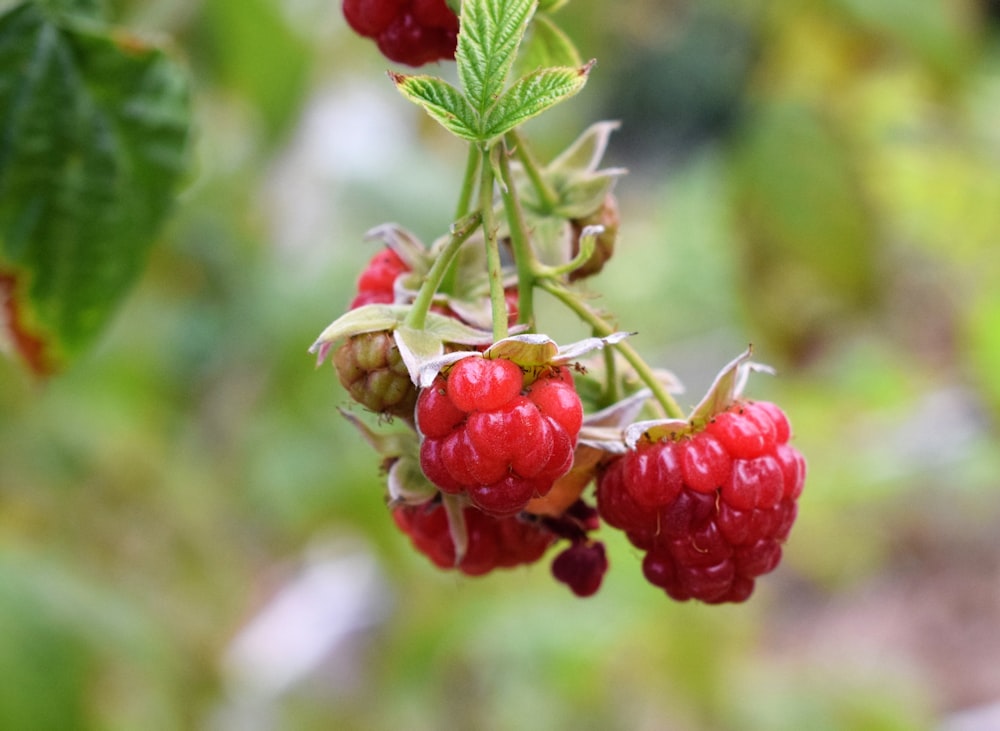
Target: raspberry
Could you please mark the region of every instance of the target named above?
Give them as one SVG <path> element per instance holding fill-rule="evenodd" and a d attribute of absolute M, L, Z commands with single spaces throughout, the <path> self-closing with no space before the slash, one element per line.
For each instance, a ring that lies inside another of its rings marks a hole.
<path fill-rule="evenodd" d="M 384 248 L 373 256 L 357 279 L 355 296 L 350 304 L 349 309 L 354 309 L 369 304 L 391 304 L 396 302 L 395 282 L 400 275 L 412 272 L 411 267 L 392 249 Z M 505 288 L 505 297 L 508 313 L 508 326 L 516 325 L 518 317 L 518 290 L 516 286 Z M 470 317 L 464 317 L 447 305 L 436 303 L 430 309 L 445 316 L 457 319 L 467 324 L 484 327 L 483 323 L 477 323 Z"/>
<path fill-rule="evenodd" d="M 380 331 L 352 336 L 334 353 L 333 362 L 341 383 L 355 401 L 375 412 L 385 415 L 412 419 L 418 393 L 410 377 L 391 333 Z"/>
<path fill-rule="evenodd" d="M 797 503 L 805 478 L 805 462 L 800 453 L 788 444 L 791 432 L 785 413 L 772 403 L 740 401 L 715 416 L 702 431 L 694 431 L 657 442 L 642 441 L 599 473 L 597 489 L 598 508 L 605 522 L 624 531 L 631 542 L 646 553 L 643 562 L 644 577 L 676 600 L 696 599 L 710 603 L 745 601 L 753 591 L 755 578 L 773 570 L 781 559 L 781 548 L 797 515 Z"/>
<path fill-rule="evenodd" d="M 497 568 L 505 568 L 537 562 L 557 537 L 541 523 L 517 518 L 497 518 L 470 507 L 463 508 L 463 512 L 468 540 L 465 555 L 457 565 L 455 551 L 446 512 L 439 503 L 432 502 L 416 506 L 399 506 L 393 509 L 393 517 L 398 527 L 409 536 L 415 548 L 425 555 L 437 566 L 444 569 L 456 568 L 466 574 L 475 576 L 485 574 Z"/>
<path fill-rule="evenodd" d="M 412 66 L 418 66 L 435 61 L 454 58 L 459 25 L 457 17 L 446 4 L 445 0 L 343 0 L 343 13 L 350 27 L 360 35 L 375 40 L 381 52 L 390 60 Z"/>
<path fill-rule="evenodd" d="M 422 436 L 420 459 L 426 477 L 446 493 L 465 492 L 474 505 L 495 516 L 507 516 L 521 512 L 531 499 L 547 494 L 556 480 L 571 469 L 575 444 L 582 421 L 582 406 L 570 382 L 566 381 L 563 369 L 549 369 L 525 388 L 525 375 L 514 361 L 471 356 L 457 361 L 446 374 L 439 375 L 429 388 L 423 390 L 417 400 L 416 417 Z"/>
<path fill-rule="evenodd" d="M 349 309 L 354 309 L 366 304 L 387 303 L 394 302 L 394 284 L 397 276 L 411 270 L 393 249 L 384 248 L 373 256 L 366 267 L 357 280 L 357 293 L 351 304 Z"/>
<path fill-rule="evenodd" d="M 398 15 L 402 13 L 409 4 L 407 0 L 380 0 L 376 3 L 369 0 L 344 0 L 342 8 L 346 19 L 351 28 L 362 36 L 373 37 L 385 30 Z"/>
<path fill-rule="evenodd" d="M 592 596 L 599 589 L 608 567 L 608 563 L 604 545 L 599 542 L 577 542 L 561 552 L 554 560 L 551 568 L 553 576 L 559 581 L 568 585 L 575 595 L 582 597 Z"/>

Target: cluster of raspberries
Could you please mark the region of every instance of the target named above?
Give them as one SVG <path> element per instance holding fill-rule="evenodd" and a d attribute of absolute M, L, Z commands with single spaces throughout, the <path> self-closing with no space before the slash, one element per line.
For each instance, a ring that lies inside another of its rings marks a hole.
<path fill-rule="evenodd" d="M 596 593 L 609 565 L 603 544 L 591 535 L 604 524 L 623 531 L 631 543 L 643 553 L 642 570 L 646 579 L 676 600 L 694 599 L 709 603 L 742 602 L 751 595 L 756 578 L 775 569 L 795 517 L 805 478 L 805 460 L 789 442 L 792 430 L 784 413 L 772 403 L 738 399 L 703 423 L 693 424 L 654 439 L 647 433 L 622 454 L 604 453 L 600 459 L 581 459 L 578 442 L 584 416 L 571 368 L 564 365 L 524 367 L 508 359 L 472 353 L 445 366 L 427 388 L 418 389 L 412 382 L 390 332 L 377 331 L 352 337 L 333 355 L 340 379 L 354 399 L 376 413 L 405 419 L 419 435 L 419 467 L 437 492 L 421 504 L 396 504 L 392 509 L 395 523 L 436 566 L 478 576 L 496 569 L 535 563 L 558 541 L 568 543 L 552 562 L 552 575 L 581 597 Z M 388 248 L 375 255 L 359 278 L 352 309 L 367 304 L 393 302 L 396 278 L 410 270 L 398 255 Z M 583 488 L 596 482 L 596 501 L 589 505 Z M 456 545 L 455 520 L 461 521 L 461 550 Z M 450 499 L 462 508 L 449 512 L 445 504 Z"/>
<path fill-rule="evenodd" d="M 454 58 L 459 24 L 456 14 L 449 8 L 444 0 L 343 0 L 343 13 L 350 27 L 361 36 L 373 39 L 384 56 L 392 61 L 416 67 L 436 61 Z"/>
<path fill-rule="evenodd" d="M 436 566 L 478 576 L 499 569 L 538 562 L 555 543 L 564 546 L 552 562 L 552 575 L 581 597 L 597 593 L 609 565 L 604 545 L 592 536 L 604 525 L 622 531 L 641 553 L 643 577 L 674 599 L 716 603 L 745 601 L 752 594 L 756 578 L 775 569 L 795 518 L 807 468 L 801 454 L 789 444 L 792 430 L 784 413 L 774 404 L 729 396 L 708 415 L 699 408 L 690 422 L 662 422 L 613 445 L 599 438 L 580 440 L 585 417 L 571 368 L 564 363 L 521 363 L 501 347 L 449 353 L 430 385 L 418 389 L 399 347 L 410 347 L 393 330 L 359 331 L 336 350 L 333 360 L 342 384 L 357 403 L 382 416 L 404 420 L 412 429 L 411 453 L 387 455 L 394 522 Z M 413 67 L 455 57 L 460 20 L 444 0 L 343 0 L 344 17 L 354 31 L 375 41 L 384 57 Z M 597 274 L 614 252 L 620 216 L 614 196 L 610 192 L 592 213 L 569 221 L 575 259 L 589 226 L 598 226 L 591 256 L 566 274 L 568 283 Z M 407 291 L 396 287 L 412 269 L 400 255 L 388 247 L 374 256 L 360 277 L 351 309 L 380 304 L 405 304 Z M 434 303 L 433 311 L 480 329 L 476 307 L 453 299 Z M 393 483 L 393 470 L 404 465 L 416 478 L 416 486 Z M 517 288 L 506 290 L 510 324 L 517 322 Z M 596 483 L 594 498 L 585 491 Z"/>

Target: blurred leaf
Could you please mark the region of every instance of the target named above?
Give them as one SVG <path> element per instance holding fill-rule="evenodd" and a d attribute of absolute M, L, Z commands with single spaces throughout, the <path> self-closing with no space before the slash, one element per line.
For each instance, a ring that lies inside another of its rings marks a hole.
<path fill-rule="evenodd" d="M 32 369 L 43 374 L 60 369 L 94 340 L 139 273 L 157 229 L 172 202 L 172 193 L 184 168 L 189 119 L 187 79 L 165 53 L 121 32 L 98 32 L 69 19 L 51 18 L 35 4 L 23 4 L 0 17 L 0 124 L 4 141 L 0 146 L 0 286 L 6 285 L 15 343 Z"/>
<path fill-rule="evenodd" d="M 751 312 L 770 339 L 788 355 L 802 355 L 823 336 L 832 319 L 867 307 L 877 294 L 876 229 L 868 201 L 860 185 L 851 149 L 833 126 L 814 108 L 790 102 L 765 103 L 752 117 L 734 149 L 733 180 L 734 201 L 743 236 L 743 290 Z"/>
<path fill-rule="evenodd" d="M 281 10 L 281 4 L 272 0 L 209 0 L 204 5 L 205 17 L 217 68 L 223 84 L 237 90 L 258 111 L 271 138 L 279 136 L 296 117 L 307 87 L 309 64 L 308 48 L 290 27 Z"/>
<path fill-rule="evenodd" d="M 960 17 L 957 4 L 941 0 L 882 0 L 876 3 L 865 0 L 833 0 L 833 4 L 845 12 L 856 22 L 868 29 L 892 40 L 913 53 L 925 64 L 938 74 L 953 79 L 958 78 L 972 59 L 970 37 L 966 37 L 959 21 Z"/>
<path fill-rule="evenodd" d="M 562 66 L 575 67 L 582 65 L 582 60 L 573 42 L 549 16 L 541 13 L 536 13 L 531 23 L 516 62 L 519 75 L 541 68 Z"/>

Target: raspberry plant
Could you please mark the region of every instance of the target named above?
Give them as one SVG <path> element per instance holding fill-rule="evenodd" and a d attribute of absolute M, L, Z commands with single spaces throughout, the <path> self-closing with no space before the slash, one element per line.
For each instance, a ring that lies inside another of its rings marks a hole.
<path fill-rule="evenodd" d="M 578 281 L 599 274 L 615 253 L 620 214 L 613 190 L 624 169 L 599 167 L 615 123 L 594 123 L 548 164 L 536 159 L 520 125 L 580 91 L 591 70 L 552 18 L 560 0 L 463 0 L 458 14 L 441 0 L 343 0 L 345 18 L 358 33 L 373 38 L 388 59 L 412 65 L 454 57 L 461 89 L 434 75 L 388 72 L 397 89 L 468 146 L 468 162 L 454 217 L 430 246 L 399 226 L 386 224 L 370 230 L 369 238 L 381 246 L 360 276 L 350 309 L 325 329 L 311 348 L 321 362 L 331 355 L 341 381 L 354 401 L 384 418 L 405 423 L 405 432 L 377 430 L 346 414 L 385 461 L 389 506 L 396 524 L 436 566 L 475 575 L 539 560 L 553 544 L 563 546 L 552 562 L 552 575 L 580 597 L 597 592 L 610 562 L 597 533 L 603 525 L 620 530 L 642 553 L 645 579 L 679 601 L 740 602 L 750 597 L 756 578 L 774 569 L 795 518 L 805 476 L 805 460 L 790 444 L 791 426 L 779 406 L 743 397 L 749 373 L 768 369 L 751 361 L 750 348 L 723 368 L 700 403 L 686 415 L 675 400 L 676 382 L 666 370 L 651 367 L 579 288 Z M 586 340 L 562 345 L 535 319 L 534 294 L 541 289 L 574 313 L 593 333 Z"/>

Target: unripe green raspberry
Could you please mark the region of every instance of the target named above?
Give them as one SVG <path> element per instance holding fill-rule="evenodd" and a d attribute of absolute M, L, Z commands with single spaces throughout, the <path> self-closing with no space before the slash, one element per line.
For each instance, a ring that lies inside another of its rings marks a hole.
<path fill-rule="evenodd" d="M 341 383 L 356 402 L 377 413 L 412 419 L 418 391 L 413 384 L 391 332 L 380 331 L 360 334 L 350 338 L 335 352 L 333 360 Z"/>
<path fill-rule="evenodd" d="M 600 225 L 604 227 L 604 231 L 596 237 L 594 251 L 591 257 L 580 267 L 570 272 L 568 276 L 570 281 L 574 281 L 595 275 L 601 271 L 607 261 L 613 255 L 619 228 L 620 220 L 617 200 L 612 193 L 608 193 L 605 198 L 600 208 L 584 218 L 571 220 L 573 231 L 573 257 L 579 252 L 579 239 L 584 227 L 592 225 Z"/>

